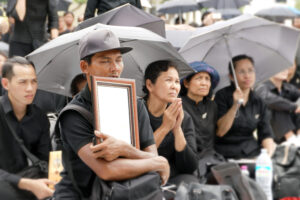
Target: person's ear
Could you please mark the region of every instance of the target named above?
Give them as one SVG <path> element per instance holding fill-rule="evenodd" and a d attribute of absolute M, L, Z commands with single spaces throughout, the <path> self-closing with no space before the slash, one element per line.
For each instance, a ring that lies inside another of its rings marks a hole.
<path fill-rule="evenodd" d="M 146 87 L 149 92 L 151 92 L 153 89 L 152 90 L 153 86 L 153 85 L 150 79 L 147 79 L 146 82 Z"/>
<path fill-rule="evenodd" d="M 9 86 L 9 80 L 6 78 L 2 78 L 1 81 L 1 83 L 4 89 L 8 90 Z"/>
<path fill-rule="evenodd" d="M 184 87 L 188 89 L 189 87 L 189 82 L 185 79 L 184 78 L 183 83 Z"/>
<path fill-rule="evenodd" d="M 80 63 L 80 67 L 82 72 L 86 74 L 88 74 L 88 65 L 87 61 L 81 60 Z"/>
<path fill-rule="evenodd" d="M 234 82 L 234 79 L 232 75 L 230 74 L 228 75 L 230 80 L 233 82 Z"/>

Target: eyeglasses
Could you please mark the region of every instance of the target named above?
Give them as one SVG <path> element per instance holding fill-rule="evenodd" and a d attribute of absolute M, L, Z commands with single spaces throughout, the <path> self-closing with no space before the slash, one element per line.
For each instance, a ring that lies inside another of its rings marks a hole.
<path fill-rule="evenodd" d="M 251 75 L 255 73 L 255 69 L 248 69 L 250 70 L 245 71 L 247 70 L 243 70 L 237 71 L 237 74 L 242 75 L 246 75 L 247 74 Z"/>

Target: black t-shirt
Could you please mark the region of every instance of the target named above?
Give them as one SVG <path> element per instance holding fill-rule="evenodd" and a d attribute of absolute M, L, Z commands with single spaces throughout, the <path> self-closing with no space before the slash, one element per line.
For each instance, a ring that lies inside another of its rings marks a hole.
<path fill-rule="evenodd" d="M 229 158 L 248 158 L 257 156 L 260 152 L 261 146 L 261 142 L 266 138 L 273 138 L 273 133 L 270 124 L 270 119 L 269 112 L 267 112 L 267 108 L 262 99 L 255 94 L 255 92 L 251 91 L 249 97 L 247 104 L 244 106 L 242 105 L 237 112 L 232 126 L 226 134 L 222 137 L 216 137 L 215 147 L 216 151 L 223 155 L 224 157 Z M 232 106 L 233 104 L 233 93 L 235 90 L 235 86 L 228 86 L 218 91 L 215 98 L 218 108 L 218 119 L 225 115 Z M 257 141 L 252 133 L 257 129 Z"/>
<path fill-rule="evenodd" d="M 193 121 L 195 128 L 195 133 L 197 141 L 197 148 L 199 154 L 202 150 L 214 149 L 214 141 L 216 132 L 217 114 L 217 106 L 215 102 L 207 98 L 204 98 L 203 101 L 199 102 L 198 104 L 187 96 L 183 96 L 185 97 L 182 97 L 182 102 L 184 110 L 189 113 L 193 120 Z"/>
<path fill-rule="evenodd" d="M 63 113 L 60 117 L 60 121 L 62 138 L 64 147 L 68 153 L 69 161 L 72 167 L 73 173 L 76 181 L 82 193 L 85 197 L 89 196 L 92 188 L 92 184 L 96 175 L 79 157 L 77 154 L 80 149 L 85 145 L 91 142 L 94 135 L 94 131 L 93 122 L 90 122 L 86 119 L 80 114 L 76 111 L 72 110 L 68 110 Z M 139 100 L 137 105 L 138 111 L 139 133 L 140 144 L 140 148 L 143 149 L 155 143 L 154 141 L 153 134 L 150 124 L 149 118 L 145 107 Z M 93 111 L 92 106 L 91 98 L 91 94 L 87 85 L 71 102 L 72 104 L 76 104 L 83 107 L 91 112 Z M 59 191 L 59 186 L 57 187 Z"/>
<path fill-rule="evenodd" d="M 180 174 L 192 174 L 195 170 L 198 164 L 196 151 L 196 143 L 194 129 L 194 125 L 192 119 L 188 113 L 184 111 L 184 118 L 181 125 L 187 144 L 184 150 L 180 152 L 176 152 L 174 145 L 175 139 L 173 133 L 170 131 L 165 137 L 158 148 L 158 154 L 165 157 L 169 162 L 171 172 L 170 174 L 170 178 Z M 153 132 L 162 125 L 163 116 L 157 117 L 154 116 L 148 111 Z M 146 106 L 146 102 L 144 101 L 144 102 Z"/>

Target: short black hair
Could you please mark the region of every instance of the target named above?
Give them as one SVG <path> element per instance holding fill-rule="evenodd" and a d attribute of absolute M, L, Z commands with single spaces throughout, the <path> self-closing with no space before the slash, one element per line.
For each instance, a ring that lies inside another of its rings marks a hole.
<path fill-rule="evenodd" d="M 14 75 L 13 69 L 15 65 L 30 66 L 32 66 L 34 69 L 35 71 L 35 67 L 33 63 L 25 58 L 20 56 L 14 56 L 6 61 L 3 65 L 2 70 L 2 77 L 11 80 L 11 79 Z"/>
<path fill-rule="evenodd" d="M 96 54 L 90 54 L 92 55 L 85 56 L 85 57 L 80 60 L 82 60 L 86 61 L 88 64 L 89 66 L 91 63 L 92 57 Z"/>
<path fill-rule="evenodd" d="M 69 14 L 71 14 L 73 17 L 74 19 L 74 13 L 70 11 L 68 11 L 64 13 L 63 16 L 65 16 Z"/>
<path fill-rule="evenodd" d="M 203 22 L 206 16 L 207 16 L 213 12 L 210 11 L 206 11 L 202 14 L 201 18 L 201 22 Z"/>
<path fill-rule="evenodd" d="M 176 63 L 173 62 L 169 60 L 160 60 L 151 63 L 148 65 L 145 71 L 144 77 L 144 81 L 143 92 L 147 95 L 143 98 L 146 100 L 148 99 L 149 93 L 149 92 L 146 86 L 146 80 L 148 80 L 148 79 L 154 84 L 159 76 L 162 72 L 166 72 L 170 69 L 168 68 L 174 68 L 178 71 Z"/>
<path fill-rule="evenodd" d="M 235 70 L 236 66 L 236 63 L 241 60 L 247 59 L 248 60 L 254 65 L 254 61 L 252 57 L 249 56 L 244 54 L 239 54 L 241 55 L 238 55 L 232 58 L 233 67 Z M 231 62 L 229 62 L 228 67 L 229 73 L 232 77 L 233 76 L 233 72 L 231 66 Z"/>
<path fill-rule="evenodd" d="M 72 80 L 70 88 L 70 93 L 71 91 L 72 96 L 74 96 L 79 92 L 80 92 L 77 86 L 80 83 L 87 80 L 85 74 L 83 73 L 76 75 Z"/>

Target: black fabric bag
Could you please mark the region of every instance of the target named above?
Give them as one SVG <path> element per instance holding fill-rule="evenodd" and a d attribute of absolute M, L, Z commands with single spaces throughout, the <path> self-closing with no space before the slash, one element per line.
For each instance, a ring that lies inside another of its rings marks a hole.
<path fill-rule="evenodd" d="M 280 199 L 286 197 L 300 197 L 300 148 L 293 145 L 288 146 L 277 146 L 272 158 L 273 164 L 273 172 L 274 176 L 273 187 L 273 193 L 274 199 Z"/>
<path fill-rule="evenodd" d="M 135 178 L 123 181 L 112 181 L 106 182 L 96 177 L 93 187 L 92 194 L 90 199 L 93 200 L 163 200 L 163 195 L 162 191 L 160 187 L 160 182 L 161 182 L 159 174 L 155 172 L 150 172 Z"/>
<path fill-rule="evenodd" d="M 225 185 L 209 185 L 197 183 L 192 183 L 188 185 L 184 183 L 182 183 L 177 190 L 175 200 L 238 200 L 237 196 L 231 186 Z"/>

